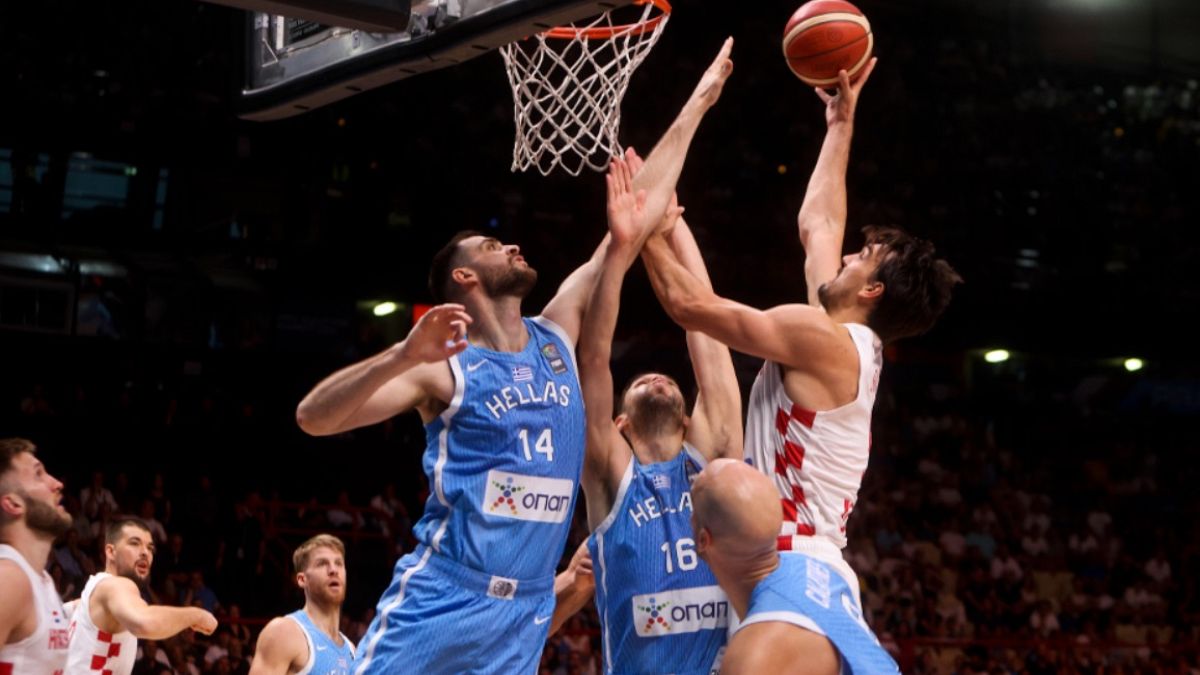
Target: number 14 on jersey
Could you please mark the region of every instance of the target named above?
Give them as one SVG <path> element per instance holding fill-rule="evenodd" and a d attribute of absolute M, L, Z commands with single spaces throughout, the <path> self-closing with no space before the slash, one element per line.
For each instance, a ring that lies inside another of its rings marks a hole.
<path fill-rule="evenodd" d="M 554 457 L 554 450 L 551 428 L 545 428 L 537 437 L 533 447 L 533 451 L 546 456 L 546 461 L 553 461 Z M 532 454 L 529 439 L 530 434 L 529 430 L 523 428 L 519 430 L 519 437 L 523 445 L 524 458 L 528 461 L 534 461 L 533 452 Z"/>

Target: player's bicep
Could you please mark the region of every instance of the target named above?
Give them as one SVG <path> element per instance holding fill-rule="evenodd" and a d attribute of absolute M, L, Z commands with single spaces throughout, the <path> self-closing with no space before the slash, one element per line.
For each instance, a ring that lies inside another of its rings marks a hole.
<path fill-rule="evenodd" d="M 111 577 L 95 588 L 92 596 L 100 607 L 111 615 L 115 621 L 138 637 L 143 637 L 147 631 L 150 621 L 148 614 L 149 606 L 142 598 L 135 583 L 122 577 Z"/>
<path fill-rule="evenodd" d="M 696 307 L 688 308 L 687 325 L 688 330 L 700 330 L 737 351 L 792 367 L 806 369 L 815 355 L 834 342 L 833 324 L 824 311 L 806 305 L 792 304 L 761 310 L 722 298 L 715 298 Z"/>
<path fill-rule="evenodd" d="M 843 241 L 843 228 L 827 226 L 813 228 L 803 232 L 802 241 L 805 251 L 805 275 L 808 304 L 814 307 L 820 307 L 818 292 L 819 287 L 836 277 L 842 266 L 841 262 Z"/>

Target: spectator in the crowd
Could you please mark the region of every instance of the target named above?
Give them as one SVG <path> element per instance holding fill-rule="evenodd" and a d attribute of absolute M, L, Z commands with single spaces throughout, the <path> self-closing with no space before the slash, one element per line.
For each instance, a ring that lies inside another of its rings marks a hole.
<path fill-rule="evenodd" d="M 184 591 L 180 600 L 180 605 L 187 606 L 199 606 L 214 614 L 219 612 L 220 604 L 214 591 L 205 584 L 203 572 L 197 570 L 191 573 L 189 585 Z"/>
<path fill-rule="evenodd" d="M 119 506 L 113 494 L 105 485 L 105 474 L 98 470 L 93 472 L 90 485 L 81 489 L 80 498 L 83 513 L 89 520 L 94 522 L 102 519 L 119 511 Z"/>
<path fill-rule="evenodd" d="M 157 547 L 160 547 L 167 542 L 167 534 L 164 526 L 156 517 L 156 511 L 154 502 L 148 498 L 142 501 L 139 513 L 140 518 L 147 526 Z"/>

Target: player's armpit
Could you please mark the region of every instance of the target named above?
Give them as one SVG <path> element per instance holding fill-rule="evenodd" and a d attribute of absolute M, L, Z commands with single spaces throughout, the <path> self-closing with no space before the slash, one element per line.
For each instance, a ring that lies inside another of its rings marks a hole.
<path fill-rule="evenodd" d="M 284 617 L 278 617 L 269 622 L 259 635 L 249 675 L 288 675 L 290 671 L 302 669 L 307 663 L 307 644 L 298 625 L 293 621 Z"/>

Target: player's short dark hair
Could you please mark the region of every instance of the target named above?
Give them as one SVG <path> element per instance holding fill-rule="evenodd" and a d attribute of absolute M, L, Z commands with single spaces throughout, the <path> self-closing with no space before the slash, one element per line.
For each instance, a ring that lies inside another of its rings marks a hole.
<path fill-rule="evenodd" d="M 458 265 L 459 244 L 465 239 L 475 236 L 487 236 L 482 233 L 474 230 L 463 230 L 454 235 L 434 256 L 432 260 L 428 282 L 429 291 L 435 303 L 440 304 L 448 301 L 452 294 L 451 287 L 451 273 Z"/>
<path fill-rule="evenodd" d="M 8 438 L 0 439 L 0 479 L 12 468 L 12 461 L 18 455 L 24 453 L 34 454 L 36 451 L 36 447 L 31 441 L 21 438 L 12 437 Z"/>
<path fill-rule="evenodd" d="M 868 316 L 867 324 L 886 343 L 924 333 L 932 327 L 949 303 L 953 287 L 964 280 L 944 259 L 937 257 L 933 244 L 894 227 L 869 226 L 863 229 L 868 246 L 878 244 L 884 248 L 884 257 L 873 276 L 884 285 L 884 292 Z"/>
<path fill-rule="evenodd" d="M 152 534 L 148 524 L 143 519 L 132 516 L 120 516 L 109 522 L 106 531 L 105 544 L 115 544 L 120 540 L 123 529 L 127 526 L 131 526 Z"/>

